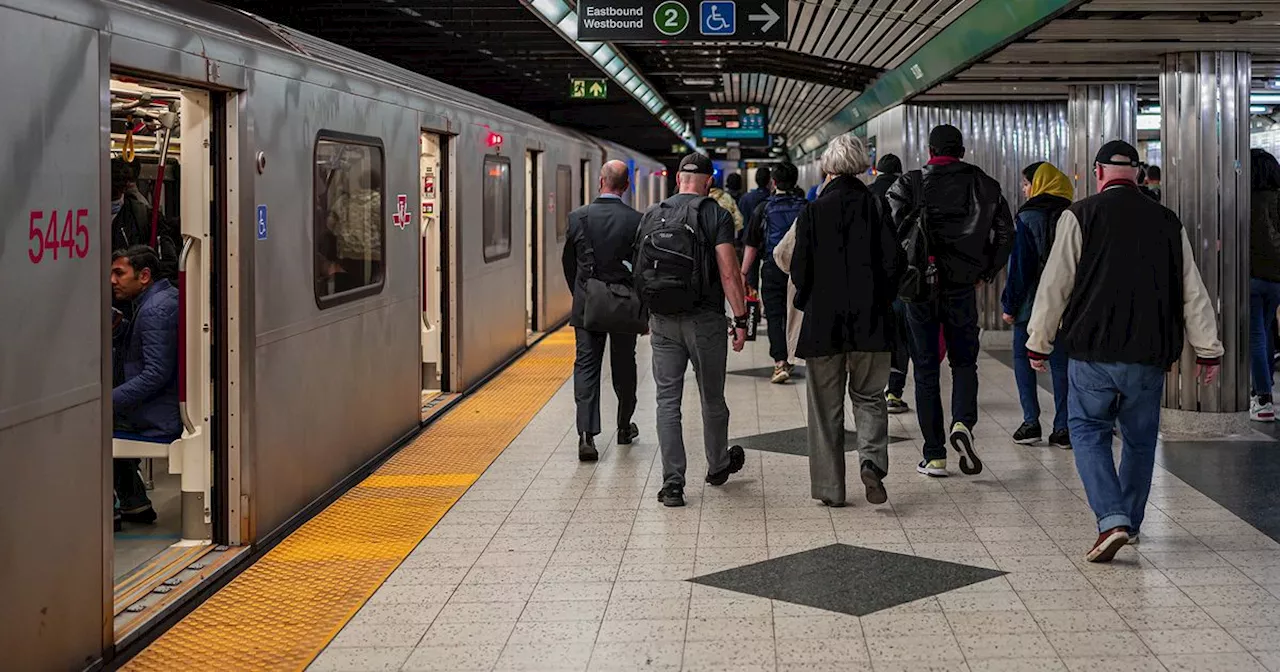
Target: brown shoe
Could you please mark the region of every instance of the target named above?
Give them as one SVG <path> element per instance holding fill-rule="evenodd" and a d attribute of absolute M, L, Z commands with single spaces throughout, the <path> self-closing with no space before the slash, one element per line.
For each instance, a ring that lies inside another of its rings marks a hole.
<path fill-rule="evenodd" d="M 1119 550 L 1128 543 L 1129 537 L 1126 527 L 1115 527 L 1100 534 L 1095 544 L 1086 556 L 1086 560 L 1090 562 L 1103 563 L 1111 561 Z"/>

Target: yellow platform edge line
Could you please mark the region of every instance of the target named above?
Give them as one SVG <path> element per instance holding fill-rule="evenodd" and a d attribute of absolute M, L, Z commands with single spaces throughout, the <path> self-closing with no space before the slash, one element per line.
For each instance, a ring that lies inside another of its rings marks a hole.
<path fill-rule="evenodd" d="M 289 536 L 122 667 L 138 671 L 205 670 L 303 670 L 324 650 L 465 492 L 540 411 L 570 375 L 574 356 L 573 331 L 567 327 L 551 334 L 487 384 L 437 420 L 361 482 Z"/>

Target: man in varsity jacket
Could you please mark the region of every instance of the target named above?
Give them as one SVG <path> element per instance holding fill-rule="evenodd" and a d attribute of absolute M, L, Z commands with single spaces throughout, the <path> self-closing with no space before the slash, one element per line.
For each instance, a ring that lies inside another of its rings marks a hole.
<path fill-rule="evenodd" d="M 1218 337 L 1214 310 L 1192 255 L 1190 244 L 1179 217 L 1138 190 L 1139 155 L 1128 142 L 1112 141 L 1103 146 L 1094 161 L 1099 194 L 1072 205 L 1059 219 L 1055 241 L 1037 293 L 1029 326 L 1028 353 L 1036 370 L 1048 371 L 1048 357 L 1055 347 L 1066 348 L 1069 358 L 1069 424 L 1077 468 L 1098 521 L 1099 537 L 1085 558 L 1091 562 L 1109 562 L 1123 545 L 1138 538 L 1151 485 L 1165 373 L 1180 359 L 1186 341 L 1194 349 L 1204 384 L 1214 381 L 1224 349 Z M 1123 439 L 1122 472 L 1117 474 L 1112 451 L 1112 427 L 1118 422 Z"/>

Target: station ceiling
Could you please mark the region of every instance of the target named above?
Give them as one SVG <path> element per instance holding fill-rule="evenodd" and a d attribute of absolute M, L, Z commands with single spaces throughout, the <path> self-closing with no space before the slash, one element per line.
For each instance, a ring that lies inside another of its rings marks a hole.
<path fill-rule="evenodd" d="M 1092 0 L 1043 26 L 913 99 L 918 102 L 1036 99 L 1041 100 L 1065 99 L 1069 85 L 1138 82 L 1140 95 L 1157 97 L 1161 54 L 1179 51 L 1247 50 L 1254 53 L 1255 88 L 1265 88 L 1265 82 L 1280 76 L 1280 0 Z"/>

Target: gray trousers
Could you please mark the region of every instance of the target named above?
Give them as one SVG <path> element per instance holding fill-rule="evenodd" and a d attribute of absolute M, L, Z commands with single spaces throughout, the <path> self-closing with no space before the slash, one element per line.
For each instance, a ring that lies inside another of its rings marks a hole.
<path fill-rule="evenodd" d="M 812 498 L 842 503 L 846 498 L 844 397 L 846 386 L 851 400 L 857 435 L 859 461 L 870 461 L 883 472 L 888 472 L 888 415 L 884 390 L 890 371 L 891 352 L 852 352 L 833 356 L 806 358 L 808 409 L 808 434 Z"/>
<path fill-rule="evenodd" d="M 688 364 L 692 362 L 701 398 L 704 443 L 709 473 L 725 469 L 729 466 L 728 445 L 729 410 L 724 397 L 728 348 L 728 322 L 723 314 L 707 312 L 684 316 L 652 315 L 650 319 L 653 374 L 656 386 L 657 416 L 657 433 L 663 465 L 664 484 L 684 485 L 687 460 L 682 431 L 682 400 L 685 374 Z"/>

